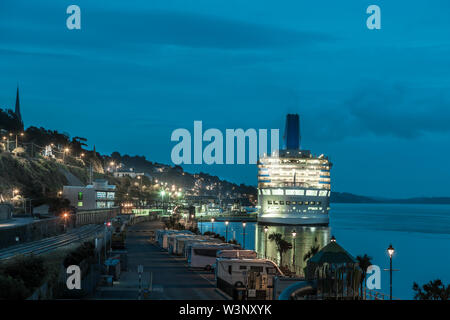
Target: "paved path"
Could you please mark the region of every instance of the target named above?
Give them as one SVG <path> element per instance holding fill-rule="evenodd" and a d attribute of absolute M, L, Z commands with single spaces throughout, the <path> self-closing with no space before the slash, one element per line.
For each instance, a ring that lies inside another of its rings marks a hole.
<path fill-rule="evenodd" d="M 224 297 L 215 290 L 214 274 L 201 271 L 193 271 L 188 268 L 184 259 L 172 256 L 155 245 L 149 242 L 150 231 L 155 229 L 162 228 L 161 222 L 156 221 L 138 224 L 129 228 L 127 235 L 126 245 L 128 252 L 128 271 L 122 273 L 119 281 L 114 283 L 114 287 L 100 287 L 93 299 L 138 299 L 139 280 L 137 270 L 139 265 L 144 265 L 144 271 L 142 279 L 143 287 L 149 287 L 150 279 L 152 277 L 152 284 L 153 289 L 149 296 L 150 299 L 184 300 L 188 299 L 199 300 L 224 300 Z"/>

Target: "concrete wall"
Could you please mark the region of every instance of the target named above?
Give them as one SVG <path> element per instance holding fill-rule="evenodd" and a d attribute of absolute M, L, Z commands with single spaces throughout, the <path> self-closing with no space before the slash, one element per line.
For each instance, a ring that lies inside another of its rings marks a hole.
<path fill-rule="evenodd" d="M 39 240 L 48 237 L 57 235 L 62 233 L 63 229 L 59 218 L 51 218 L 47 219 L 37 220 L 28 224 L 21 225 L 9 228 L 0 228 L 0 248 L 2 248 L 21 243 Z M 16 241 L 16 237 L 19 237 L 19 242 Z"/>
<path fill-rule="evenodd" d="M 13 210 L 13 206 L 10 204 L 4 203 L 0 203 L 0 221 L 4 220 L 8 220 L 11 219 Z"/>

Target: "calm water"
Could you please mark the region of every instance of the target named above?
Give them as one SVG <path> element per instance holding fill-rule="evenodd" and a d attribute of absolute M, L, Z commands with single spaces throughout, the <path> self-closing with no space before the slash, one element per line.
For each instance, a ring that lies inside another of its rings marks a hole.
<path fill-rule="evenodd" d="M 335 236 L 338 243 L 354 256 L 367 254 L 373 258 L 372 263 L 378 265 L 381 269 L 388 268 L 389 262 L 386 249 L 391 242 L 396 251 L 393 260 L 393 268 L 400 269 L 393 274 L 393 296 L 403 299 L 413 299 L 412 287 L 414 280 L 420 284 L 439 278 L 446 284 L 450 284 L 450 205 L 407 205 L 385 204 L 333 204 L 330 216 L 330 227 L 295 227 L 297 234 L 295 241 L 295 258 L 293 249 L 283 256 L 283 264 L 294 262 L 300 268 L 304 267 L 303 255 L 317 242 L 321 247 L 329 242 L 331 235 Z M 245 230 L 245 248 L 252 249 L 263 255 L 267 248 L 267 257 L 273 257 L 280 260 L 273 243 L 268 240 L 266 248 L 263 227 L 255 223 L 247 223 Z M 235 239 L 243 245 L 244 241 L 242 222 L 233 222 L 228 226 L 228 239 Z M 292 241 L 292 226 L 270 226 L 268 234 L 273 232 L 282 233 L 287 241 Z M 389 294 L 389 272 L 382 271 L 382 292 Z M 214 222 L 214 231 L 226 236 L 226 230 L 224 223 Z M 202 223 L 203 232 L 211 230 L 211 223 Z"/>

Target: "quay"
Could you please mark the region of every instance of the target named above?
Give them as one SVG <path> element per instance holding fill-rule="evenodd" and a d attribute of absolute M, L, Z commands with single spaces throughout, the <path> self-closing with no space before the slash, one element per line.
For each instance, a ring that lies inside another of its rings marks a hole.
<path fill-rule="evenodd" d="M 116 299 L 135 300 L 140 298 L 139 290 L 140 286 L 139 281 L 138 266 L 142 264 L 143 268 L 141 283 L 142 292 L 141 299 L 164 300 L 184 300 L 188 299 L 199 300 L 225 300 L 226 296 L 220 293 L 215 287 L 214 274 L 204 271 L 195 271 L 188 269 L 185 260 L 170 255 L 159 247 L 150 242 L 150 236 L 155 230 L 164 228 L 164 224 L 161 221 L 155 220 L 153 221 L 143 222 L 129 227 L 127 231 L 126 246 L 128 253 L 128 264 L 127 271 L 122 272 L 119 280 L 114 282 L 113 287 L 98 287 L 95 293 L 91 298 L 97 300 Z"/>

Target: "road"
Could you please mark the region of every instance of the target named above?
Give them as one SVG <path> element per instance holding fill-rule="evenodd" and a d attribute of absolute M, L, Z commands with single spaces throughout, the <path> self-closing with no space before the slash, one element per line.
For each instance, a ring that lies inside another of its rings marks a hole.
<path fill-rule="evenodd" d="M 142 280 L 142 288 L 149 287 L 152 281 L 152 289 L 148 297 L 149 299 L 170 300 L 225 300 L 224 296 L 218 293 L 215 288 L 214 275 L 203 271 L 194 271 L 189 269 L 184 259 L 172 256 L 149 241 L 150 231 L 163 227 L 160 221 L 152 221 L 138 224 L 128 228 L 126 244 L 128 255 L 128 270 L 122 273 L 120 279 L 111 287 L 99 287 L 93 299 L 138 299 L 139 295 L 139 288 L 138 265 L 143 265 L 144 269 Z"/>

